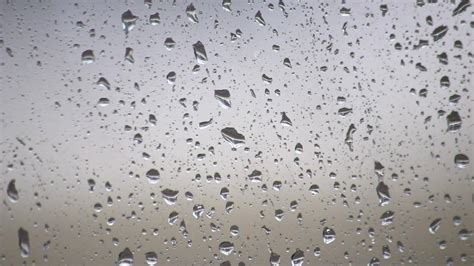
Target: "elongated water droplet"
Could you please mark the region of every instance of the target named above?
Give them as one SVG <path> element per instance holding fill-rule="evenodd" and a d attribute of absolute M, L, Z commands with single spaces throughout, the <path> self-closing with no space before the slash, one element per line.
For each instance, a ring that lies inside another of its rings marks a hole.
<path fill-rule="evenodd" d="M 438 218 L 434 220 L 429 226 L 429 231 L 431 234 L 435 234 L 438 230 L 440 227 L 441 222 L 441 218 Z"/>
<path fill-rule="evenodd" d="M 439 40 L 445 36 L 448 30 L 448 27 L 444 25 L 440 25 L 442 26 L 438 26 L 432 33 L 431 36 L 432 36 L 434 41 L 438 41 Z"/>
<path fill-rule="evenodd" d="M 356 129 L 355 125 L 353 124 L 351 124 L 348 129 L 346 133 L 345 143 L 348 145 L 350 151 L 353 151 L 353 134 L 355 133 Z"/>
<path fill-rule="evenodd" d="M 128 47 L 127 46 L 124 58 L 126 61 L 133 64 L 135 61 L 133 55 L 134 50 L 132 48 Z"/>
<path fill-rule="evenodd" d="M 17 202 L 19 198 L 19 194 L 16 187 L 16 183 L 15 179 L 13 179 L 8 183 L 7 190 L 7 195 L 10 201 L 13 202 Z"/>
<path fill-rule="evenodd" d="M 199 41 L 194 44 L 193 45 L 194 54 L 196 59 L 199 64 L 203 64 L 207 62 L 208 60 L 205 48 L 203 44 Z"/>
<path fill-rule="evenodd" d="M 281 122 L 280 120 L 281 125 L 286 126 L 292 126 L 292 123 L 288 116 L 287 117 L 286 112 L 282 112 L 281 115 Z"/>
<path fill-rule="evenodd" d="M 27 231 L 20 227 L 18 231 L 19 246 L 20 250 L 20 254 L 22 258 L 27 258 L 30 254 L 30 250 L 29 235 L 28 231 Z"/>
<path fill-rule="evenodd" d="M 448 126 L 447 132 L 453 132 L 458 131 L 461 127 L 462 123 L 461 118 L 458 112 L 454 111 L 453 111 L 446 117 Z"/>
<path fill-rule="evenodd" d="M 222 5 L 223 9 L 229 12 L 231 12 L 231 0 L 223 0 L 222 3 Z"/>
<path fill-rule="evenodd" d="M 461 2 L 456 7 L 453 11 L 452 15 L 455 16 L 465 11 L 469 7 L 471 6 L 470 0 L 461 0 Z"/>
<path fill-rule="evenodd" d="M 387 185 L 383 182 L 379 182 L 379 183 L 377 186 L 376 190 L 379 200 L 379 205 L 382 206 L 387 205 L 390 201 L 391 197 L 390 199 L 389 189 Z"/>
<path fill-rule="evenodd" d="M 192 2 L 191 4 L 187 6 L 186 11 L 187 16 L 190 21 L 194 23 L 198 23 L 199 21 L 197 16 L 197 12 L 195 7 L 194 6 Z"/>

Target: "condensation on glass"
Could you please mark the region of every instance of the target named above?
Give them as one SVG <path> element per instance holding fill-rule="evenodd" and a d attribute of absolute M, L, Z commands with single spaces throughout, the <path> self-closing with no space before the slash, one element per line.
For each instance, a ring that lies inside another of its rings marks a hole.
<path fill-rule="evenodd" d="M 0 3 L 1 158 L 0 265 L 297 265 L 366 264 L 473 265 L 474 257 L 473 93 L 473 11 L 471 0 L 349 1 L 245 1 L 227 0 L 205 1 L 68 1 L 45 1 L 7 0 Z"/>

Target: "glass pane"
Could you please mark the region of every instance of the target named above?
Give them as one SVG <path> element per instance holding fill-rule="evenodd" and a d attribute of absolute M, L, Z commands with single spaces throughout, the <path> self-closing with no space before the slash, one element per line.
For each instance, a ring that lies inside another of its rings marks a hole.
<path fill-rule="evenodd" d="M 355 1 L 236 1 L 226 0 L 204 1 L 43 1 L 7 0 L 0 3 L 1 154 L 0 265 L 299 265 L 366 264 L 472 265 L 474 261 L 474 208 L 473 137 L 473 11 L 470 0 Z"/>

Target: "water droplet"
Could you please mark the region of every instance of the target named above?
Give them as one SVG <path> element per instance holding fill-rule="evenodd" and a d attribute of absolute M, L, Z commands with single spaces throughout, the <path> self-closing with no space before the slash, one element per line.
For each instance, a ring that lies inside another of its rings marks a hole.
<path fill-rule="evenodd" d="M 442 26 L 438 26 L 432 33 L 431 36 L 432 36 L 434 41 L 438 41 L 439 40 L 445 36 L 448 30 L 448 27 L 444 25 L 440 25 Z"/>
<path fill-rule="evenodd" d="M 292 254 L 291 259 L 292 266 L 302 266 L 304 262 L 304 252 L 302 250 L 298 249 Z"/>
<path fill-rule="evenodd" d="M 354 124 L 350 124 L 350 125 L 346 133 L 345 143 L 349 146 L 349 150 L 352 151 L 353 151 L 353 134 L 354 134 L 356 130 L 356 126 L 355 128 Z"/>
<path fill-rule="evenodd" d="M 215 90 L 214 93 L 215 98 L 219 101 L 220 106 L 225 109 L 231 107 L 230 93 L 228 90 L 224 89 L 222 90 Z"/>
<path fill-rule="evenodd" d="M 323 230 L 323 241 L 325 244 L 329 244 L 335 240 L 336 238 L 336 234 L 334 230 L 330 228 L 326 227 Z"/>
<path fill-rule="evenodd" d="M 177 200 L 177 198 L 179 191 L 175 191 L 170 189 L 166 189 L 162 191 L 162 196 L 164 200 L 168 205 L 172 205 L 176 204 Z"/>
<path fill-rule="evenodd" d="M 110 84 L 107 79 L 106 79 L 103 77 L 102 77 L 95 83 L 98 85 L 108 90 L 110 89 Z"/>
<path fill-rule="evenodd" d="M 169 38 L 166 38 L 164 43 L 165 47 L 169 50 L 171 50 L 175 47 L 176 43 L 172 38 L 168 37 Z"/>
<path fill-rule="evenodd" d="M 157 263 L 158 259 L 157 254 L 154 252 L 149 252 L 145 253 L 146 264 L 147 263 L 149 265 L 155 265 Z"/>
<path fill-rule="evenodd" d="M 440 228 L 441 218 L 438 218 L 434 220 L 429 226 L 429 231 L 431 234 L 435 234 L 438 230 Z"/>
<path fill-rule="evenodd" d="M 199 64 L 205 64 L 208 60 L 205 48 L 203 44 L 199 41 L 194 44 L 193 45 L 194 54 L 196 59 Z"/>
<path fill-rule="evenodd" d="M 461 127 L 462 123 L 461 118 L 458 112 L 454 111 L 453 111 L 446 117 L 447 119 L 448 128 L 447 131 L 449 132 L 453 132 L 458 131 Z"/>
<path fill-rule="evenodd" d="M 460 240 L 465 241 L 469 239 L 472 234 L 472 232 L 471 232 L 466 229 L 462 229 L 458 232 L 458 236 Z"/>
<path fill-rule="evenodd" d="M 95 56 L 93 50 L 87 50 L 83 52 L 81 56 L 81 60 L 83 64 L 90 64 L 94 62 L 95 60 Z"/>
<path fill-rule="evenodd" d="M 388 210 L 381 215 L 380 220 L 381 225 L 385 225 L 384 226 L 392 224 L 394 216 L 394 212 L 389 210 Z"/>
<path fill-rule="evenodd" d="M 368 266 L 380 266 L 380 260 L 378 258 L 374 257 L 373 256 L 368 264 Z"/>
<path fill-rule="evenodd" d="M 292 126 L 292 123 L 288 116 L 287 117 L 286 112 L 281 112 L 281 119 L 280 124 L 284 126 Z"/>
<path fill-rule="evenodd" d="M 280 264 L 280 255 L 277 254 L 273 252 L 271 252 L 270 257 L 270 262 L 271 266 L 279 266 Z"/>
<path fill-rule="evenodd" d="M 136 22 L 138 19 L 138 17 L 132 14 L 133 13 L 129 10 L 128 10 L 122 14 L 122 27 L 126 35 L 127 34 L 135 27 Z"/>
<path fill-rule="evenodd" d="M 455 165 L 459 168 L 461 169 L 466 168 L 469 163 L 469 157 L 464 154 L 457 154 L 454 159 Z"/>
<path fill-rule="evenodd" d="M 17 202 L 19 198 L 19 194 L 16 187 L 16 183 L 15 179 L 13 179 L 8 183 L 7 190 L 7 195 L 10 201 L 14 203 L 15 202 Z"/>
<path fill-rule="evenodd" d="M 128 47 L 127 46 L 124 58 L 126 61 L 133 64 L 135 61 L 133 55 L 134 50 L 132 48 Z"/>
<path fill-rule="evenodd" d="M 160 174 L 158 170 L 153 168 L 149 170 L 148 170 L 146 174 L 146 176 L 151 184 L 155 184 L 159 181 L 160 177 Z"/>
<path fill-rule="evenodd" d="M 258 11 L 255 15 L 255 20 L 259 25 L 264 26 L 266 25 L 265 20 L 264 20 L 262 15 L 260 11 Z"/>
<path fill-rule="evenodd" d="M 222 3 L 222 5 L 223 9 L 229 12 L 231 12 L 231 0 L 223 0 Z"/>
<path fill-rule="evenodd" d="M 262 180 L 262 173 L 258 170 L 253 170 L 251 174 L 248 177 L 250 181 L 255 183 L 263 181 Z"/>
<path fill-rule="evenodd" d="M 199 21 L 197 16 L 197 12 L 196 9 L 192 3 L 191 4 L 187 6 L 186 11 L 187 16 L 190 21 L 194 23 L 198 23 Z"/>
<path fill-rule="evenodd" d="M 109 105 L 110 104 L 110 100 L 107 98 L 100 98 L 98 101 L 98 106 L 104 107 Z"/>
<path fill-rule="evenodd" d="M 18 231 L 19 246 L 20 250 L 20 254 L 22 258 L 27 258 L 30 254 L 30 250 L 29 235 L 28 231 L 27 231 L 20 227 Z"/>
<path fill-rule="evenodd" d="M 238 133 L 236 129 L 231 127 L 229 127 L 222 129 L 221 132 L 222 135 L 225 140 L 234 147 L 238 147 L 240 145 L 245 143 L 245 138 L 242 134 Z"/>
<path fill-rule="evenodd" d="M 461 0 L 461 1 L 456 7 L 453 11 L 452 16 L 455 16 L 463 12 L 469 7 L 471 6 L 470 0 Z"/>
<path fill-rule="evenodd" d="M 167 78 L 169 84 L 174 84 L 176 80 L 176 73 L 173 71 L 172 71 L 168 73 L 166 77 L 166 80 Z"/>
<path fill-rule="evenodd" d="M 159 13 L 157 13 L 159 12 L 155 13 L 151 15 L 150 14 L 149 20 L 150 24 L 154 26 L 159 24 L 161 21 Z"/>
<path fill-rule="evenodd" d="M 344 108 L 340 108 L 338 111 L 338 114 L 342 117 L 344 117 L 351 113 L 352 113 L 353 109 L 352 111 L 352 108 L 342 107 Z"/>
<path fill-rule="evenodd" d="M 132 266 L 133 264 L 133 255 L 129 248 L 125 248 L 122 252 L 119 253 L 118 260 L 118 266 Z"/>
<path fill-rule="evenodd" d="M 390 199 L 389 189 L 388 186 L 383 183 L 385 182 L 379 182 L 379 184 L 377 186 L 376 190 L 379 200 L 379 205 L 382 206 L 387 205 L 390 201 L 391 197 Z"/>
<path fill-rule="evenodd" d="M 227 256 L 231 254 L 234 249 L 234 244 L 230 242 L 226 241 L 219 243 L 219 251 L 223 254 Z"/>

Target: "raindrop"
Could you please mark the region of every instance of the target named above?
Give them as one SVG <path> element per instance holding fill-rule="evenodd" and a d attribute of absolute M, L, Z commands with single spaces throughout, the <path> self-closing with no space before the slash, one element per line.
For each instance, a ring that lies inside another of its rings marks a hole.
<path fill-rule="evenodd" d="M 260 11 L 258 11 L 255 15 L 255 20 L 259 25 L 264 26 L 266 25 L 265 20 L 264 20 Z"/>
<path fill-rule="evenodd" d="M 292 254 L 291 258 L 291 262 L 292 266 L 302 266 L 304 262 L 304 252 L 302 250 L 298 249 Z"/>
<path fill-rule="evenodd" d="M 125 248 L 122 252 L 119 253 L 118 260 L 118 266 L 132 266 L 133 264 L 133 255 L 129 248 Z"/>
<path fill-rule="evenodd" d="M 219 243 L 219 251 L 223 254 L 227 256 L 231 254 L 234 249 L 234 244 L 230 242 L 226 241 Z"/>
<path fill-rule="evenodd" d="M 13 179 L 8 183 L 7 190 L 7 195 L 10 201 L 13 202 L 13 203 L 18 201 L 19 199 L 19 194 L 16 187 L 16 183 L 15 179 Z"/>
<path fill-rule="evenodd" d="M 122 14 L 122 27 L 126 35 L 127 34 L 135 27 L 136 22 L 138 19 L 138 17 L 132 14 L 133 13 L 129 10 L 128 10 Z"/>
<path fill-rule="evenodd" d="M 197 16 L 197 12 L 196 9 L 192 3 L 191 4 L 187 6 L 186 11 L 187 16 L 190 21 L 194 23 L 198 23 L 199 21 Z"/>
<path fill-rule="evenodd" d="M 336 234 L 334 230 L 330 228 L 326 227 L 323 230 L 323 241 L 325 244 L 329 244 L 333 242 L 336 238 Z"/>
<path fill-rule="evenodd" d="M 448 30 L 448 27 L 443 25 L 441 25 L 434 30 L 431 35 L 432 36 L 434 41 L 438 41 L 439 40 L 445 36 Z"/>
<path fill-rule="evenodd" d="M 20 254 L 22 258 L 27 258 L 30 254 L 30 250 L 29 235 L 28 231 L 27 231 L 20 227 L 18 231 L 19 246 L 20 250 Z"/>
<path fill-rule="evenodd" d="M 95 60 L 95 56 L 93 50 L 87 50 L 83 52 L 81 56 L 81 60 L 83 64 L 90 64 L 94 62 Z"/>
<path fill-rule="evenodd" d="M 455 165 L 459 168 L 461 169 L 466 168 L 469 163 L 469 157 L 464 154 L 457 154 L 454 159 Z"/>
<path fill-rule="evenodd" d="M 146 172 L 146 176 L 151 184 L 155 184 L 159 181 L 160 177 L 160 174 L 158 170 L 153 168 Z"/>
<path fill-rule="evenodd" d="M 429 231 L 431 234 L 435 234 L 438 230 L 440 226 L 441 220 L 441 218 L 438 218 L 434 220 L 429 226 Z"/>
<path fill-rule="evenodd" d="M 281 117 L 282 115 L 281 119 L 280 124 L 284 126 L 292 126 L 292 122 L 291 121 L 286 114 L 286 112 L 281 112 Z"/>
<path fill-rule="evenodd" d="M 149 265 L 154 265 L 156 264 L 158 260 L 157 255 L 155 252 L 149 252 L 145 253 L 145 255 L 146 263 Z"/>
<path fill-rule="evenodd" d="M 162 196 L 164 200 L 168 205 L 172 205 L 176 204 L 177 200 L 177 198 L 179 191 L 175 191 L 170 189 L 166 189 L 162 191 Z"/>
<path fill-rule="evenodd" d="M 235 147 L 237 147 L 240 145 L 245 143 L 245 138 L 242 134 L 238 133 L 236 129 L 231 127 L 228 127 L 221 130 L 221 133 L 224 139 L 230 144 Z"/>
<path fill-rule="evenodd" d="M 215 98 L 219 101 L 220 106 L 225 109 L 231 107 L 230 93 L 228 90 L 224 89 L 222 90 L 215 90 L 214 93 Z"/>

